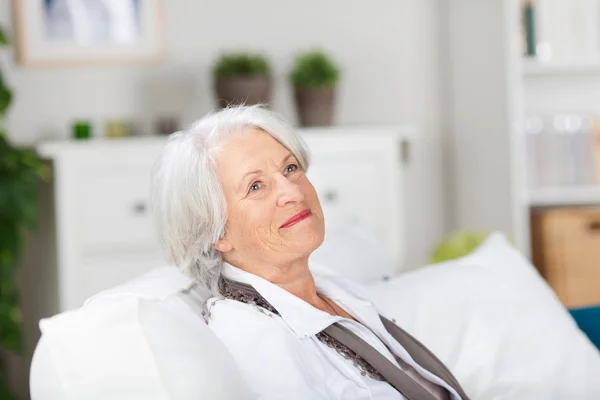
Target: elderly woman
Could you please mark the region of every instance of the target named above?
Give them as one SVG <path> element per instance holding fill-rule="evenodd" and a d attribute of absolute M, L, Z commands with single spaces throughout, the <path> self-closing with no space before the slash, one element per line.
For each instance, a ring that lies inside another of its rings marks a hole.
<path fill-rule="evenodd" d="M 155 215 L 163 246 L 171 262 L 211 289 L 214 296 L 206 303 L 204 315 L 210 328 L 231 352 L 248 384 L 264 398 L 330 399 L 467 399 L 466 395 L 449 370 L 422 345 L 380 314 L 355 286 L 343 279 L 321 276 L 310 269 L 310 255 L 324 240 L 325 218 L 316 192 L 306 174 L 309 167 L 308 149 L 300 136 L 280 117 L 260 106 L 229 108 L 207 115 L 186 131 L 171 136 L 158 163 L 153 180 L 153 199 Z"/>

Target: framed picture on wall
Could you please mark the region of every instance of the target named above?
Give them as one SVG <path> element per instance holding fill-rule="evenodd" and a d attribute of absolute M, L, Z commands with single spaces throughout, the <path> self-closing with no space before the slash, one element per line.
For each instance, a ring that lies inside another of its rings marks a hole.
<path fill-rule="evenodd" d="M 160 60 L 163 52 L 163 18 L 162 0 L 14 0 L 18 60 L 20 64 L 41 66 L 50 65 L 86 64 L 90 65 L 107 63 L 148 62 Z"/>

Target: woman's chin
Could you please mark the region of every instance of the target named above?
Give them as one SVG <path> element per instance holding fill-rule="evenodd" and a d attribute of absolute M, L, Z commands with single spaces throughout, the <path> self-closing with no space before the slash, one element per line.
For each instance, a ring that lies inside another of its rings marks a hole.
<path fill-rule="evenodd" d="M 292 249 L 296 249 L 298 253 L 310 253 L 318 248 L 324 242 L 324 227 L 320 220 L 313 215 L 291 226 L 280 228 L 280 233 L 282 237 L 288 243 L 288 248 Z"/>
<path fill-rule="evenodd" d="M 317 232 L 312 232 L 307 234 L 304 238 L 298 239 L 302 241 L 301 243 L 297 242 L 295 243 L 303 250 L 303 253 L 309 254 L 316 250 L 316 249 L 320 247 L 324 240 L 324 234 Z"/>

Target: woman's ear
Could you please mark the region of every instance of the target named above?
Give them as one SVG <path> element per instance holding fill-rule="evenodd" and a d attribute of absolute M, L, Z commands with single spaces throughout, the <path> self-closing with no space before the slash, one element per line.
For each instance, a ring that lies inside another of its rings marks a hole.
<path fill-rule="evenodd" d="M 226 236 L 220 239 L 215 243 L 213 245 L 215 249 L 222 253 L 226 253 L 233 249 L 233 247 L 232 243 L 228 240 Z"/>

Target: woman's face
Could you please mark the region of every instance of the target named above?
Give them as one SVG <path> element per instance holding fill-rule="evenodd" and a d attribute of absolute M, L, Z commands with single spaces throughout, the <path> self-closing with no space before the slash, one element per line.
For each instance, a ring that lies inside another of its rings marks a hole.
<path fill-rule="evenodd" d="M 217 171 L 227 202 L 228 216 L 224 238 L 214 245 L 222 253 L 225 260 L 243 269 L 258 267 L 263 265 L 280 266 L 288 265 L 300 259 L 307 258 L 310 253 L 320 246 L 324 238 L 324 218 L 318 197 L 314 188 L 292 153 L 267 133 L 257 129 L 250 128 L 225 140 L 215 159 Z"/>

